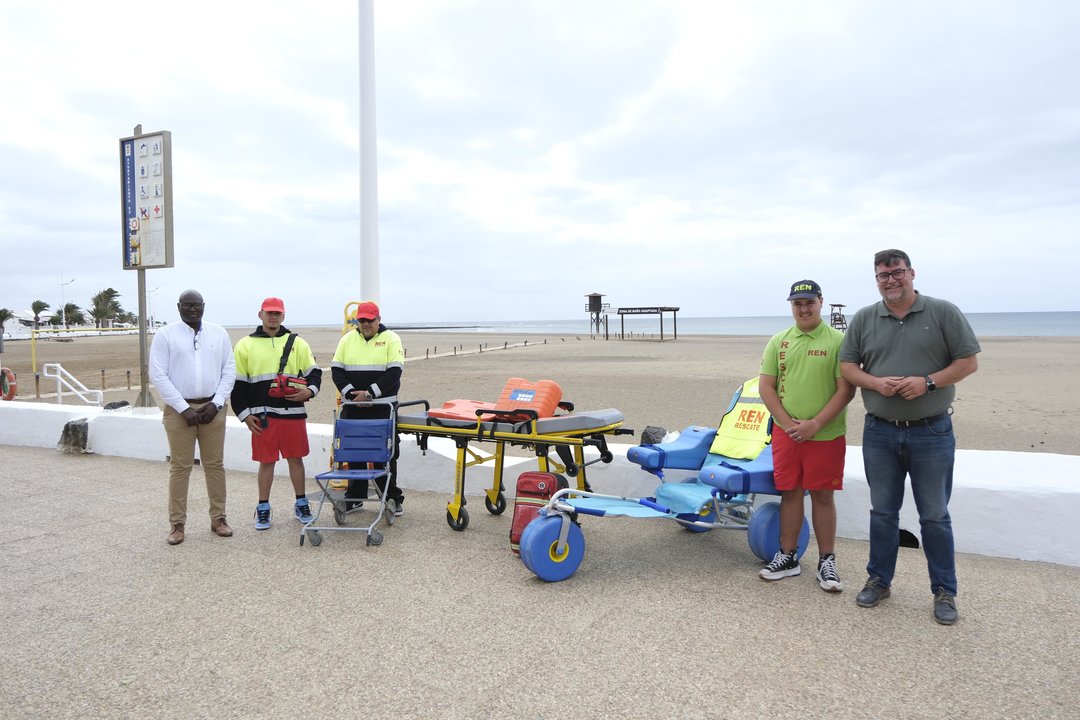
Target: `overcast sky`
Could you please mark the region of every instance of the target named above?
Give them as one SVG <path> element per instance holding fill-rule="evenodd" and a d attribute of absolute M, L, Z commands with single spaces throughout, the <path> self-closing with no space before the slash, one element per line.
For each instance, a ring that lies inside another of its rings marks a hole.
<path fill-rule="evenodd" d="M 376 0 L 375 28 L 381 305 L 385 322 L 583 319 L 586 293 L 601 292 L 612 306 L 671 305 L 687 317 L 785 314 L 787 287 L 807 277 L 822 283 L 826 300 L 856 307 L 876 300 L 872 255 L 894 246 L 911 254 L 918 288 L 974 312 L 1077 310 L 1076 274 L 1080 251 L 1080 4 L 1072 0 L 866 1 Z M 125 308 L 137 310 L 137 273 L 122 270 L 118 141 L 135 127 L 172 132 L 175 268 L 146 271 L 154 314 L 173 322 L 178 293 L 192 286 L 205 294 L 208 319 L 230 325 L 253 324 L 262 297 L 282 296 L 290 325 L 339 324 L 344 304 L 360 299 L 358 3 L 354 2 L 38 2 L 0 4 L 0 307 L 24 311 L 38 298 L 58 307 L 61 295 L 85 308 L 100 289 L 115 287 Z"/>

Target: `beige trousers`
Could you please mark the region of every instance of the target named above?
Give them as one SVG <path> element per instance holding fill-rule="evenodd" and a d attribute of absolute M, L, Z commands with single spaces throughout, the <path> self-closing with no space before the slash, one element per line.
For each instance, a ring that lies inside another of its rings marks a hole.
<path fill-rule="evenodd" d="M 189 426 L 183 416 L 169 406 L 165 406 L 163 421 L 170 449 L 169 495 L 169 516 L 171 525 L 186 523 L 188 489 L 191 472 L 194 465 L 195 447 L 197 442 L 206 483 L 211 521 L 226 517 L 226 478 L 223 461 L 227 409 L 222 409 L 210 424 Z M 195 410 L 205 405 L 192 406 Z"/>

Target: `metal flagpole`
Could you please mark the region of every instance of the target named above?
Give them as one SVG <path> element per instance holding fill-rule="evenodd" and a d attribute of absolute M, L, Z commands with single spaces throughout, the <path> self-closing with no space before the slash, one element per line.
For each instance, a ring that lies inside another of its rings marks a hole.
<path fill-rule="evenodd" d="M 378 302 L 380 293 L 379 280 L 378 211 L 376 139 L 374 48 L 374 0 L 359 0 L 359 53 L 360 87 L 360 189 L 361 196 L 360 223 L 361 299 Z"/>

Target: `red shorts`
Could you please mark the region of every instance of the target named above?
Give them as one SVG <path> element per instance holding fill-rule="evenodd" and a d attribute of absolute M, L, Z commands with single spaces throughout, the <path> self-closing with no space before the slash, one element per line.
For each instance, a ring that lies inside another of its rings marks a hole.
<path fill-rule="evenodd" d="M 252 459 L 257 462 L 264 463 L 276 462 L 280 458 L 304 457 L 310 453 L 305 419 L 280 419 L 268 416 L 268 426 L 258 435 L 253 433 L 251 437 Z"/>
<path fill-rule="evenodd" d="M 775 428 L 772 439 L 774 467 L 774 482 L 777 490 L 842 490 L 846 453 L 846 437 L 842 436 L 829 441 L 809 441 L 798 444 L 779 428 Z"/>

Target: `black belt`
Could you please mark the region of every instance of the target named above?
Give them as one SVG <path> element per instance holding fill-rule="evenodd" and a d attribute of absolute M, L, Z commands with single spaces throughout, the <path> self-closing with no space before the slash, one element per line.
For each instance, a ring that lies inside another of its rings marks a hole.
<path fill-rule="evenodd" d="M 948 413 L 943 413 L 936 415 L 913 420 L 890 420 L 867 413 L 876 420 L 886 423 L 894 425 L 898 427 L 913 427 L 926 425 L 943 418 L 947 417 Z"/>
<path fill-rule="evenodd" d="M 189 404 L 197 404 L 208 403 L 213 399 L 213 395 L 209 397 L 200 398 L 192 399 L 184 399 Z"/>

